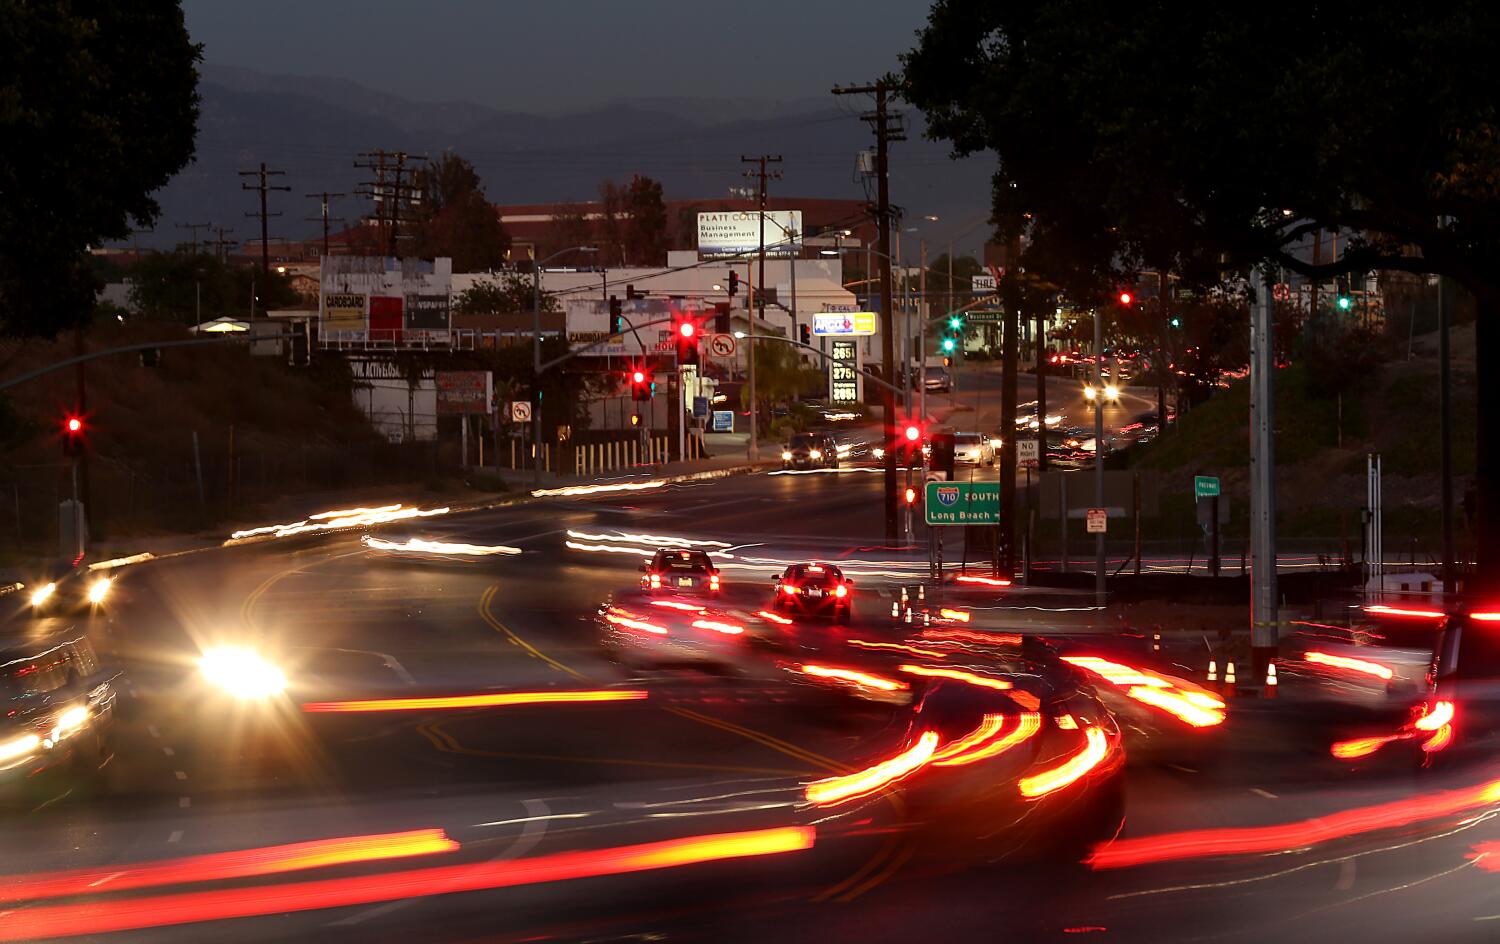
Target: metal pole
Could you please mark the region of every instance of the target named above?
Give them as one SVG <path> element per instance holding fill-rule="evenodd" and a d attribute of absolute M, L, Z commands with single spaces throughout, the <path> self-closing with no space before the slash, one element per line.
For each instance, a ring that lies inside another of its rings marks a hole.
<path fill-rule="evenodd" d="M 1457 582 L 1454 546 L 1451 417 L 1451 380 L 1450 311 L 1445 302 L 1443 290 L 1443 277 L 1438 278 L 1438 299 L 1440 330 L 1440 395 L 1441 455 L 1441 506 L 1443 518 L 1442 551 L 1443 592 L 1448 600 L 1457 590 Z"/>
<path fill-rule="evenodd" d="M 747 261 L 746 287 L 749 294 L 747 298 L 747 319 L 749 323 L 747 359 L 749 378 L 750 422 L 750 433 L 747 458 L 751 463 L 759 461 L 758 408 L 756 385 L 756 328 L 757 314 L 756 309 L 750 302 L 754 296 L 753 268 Z M 762 248 L 764 229 L 762 216 Z"/>
<path fill-rule="evenodd" d="M 1258 266 L 1251 271 L 1252 313 L 1250 353 L 1250 414 L 1251 436 L 1250 476 L 1251 492 L 1251 571 L 1252 665 L 1257 679 L 1264 678 L 1266 666 L 1275 656 L 1278 643 L 1276 548 L 1274 525 L 1275 516 L 1272 376 L 1273 362 L 1271 343 L 1272 304 L 1265 274 Z"/>
<path fill-rule="evenodd" d="M 1094 402 L 1095 421 L 1094 425 L 1095 507 L 1104 508 L 1103 418 L 1103 407 L 1104 401 L 1102 377 L 1103 363 L 1103 339 L 1102 324 L 1104 313 L 1101 308 L 1094 311 L 1094 384 L 1096 391 Z M 1105 533 L 1095 535 L 1095 585 L 1096 605 L 1104 606 L 1106 588 Z"/>
<path fill-rule="evenodd" d="M 533 311 L 533 364 L 534 374 L 532 404 L 532 433 L 533 453 L 532 457 L 533 487 L 540 487 L 540 473 L 539 469 L 541 432 L 540 403 L 541 369 L 540 304 L 540 272 L 541 262 L 533 256 L 533 274 L 534 288 Z"/>

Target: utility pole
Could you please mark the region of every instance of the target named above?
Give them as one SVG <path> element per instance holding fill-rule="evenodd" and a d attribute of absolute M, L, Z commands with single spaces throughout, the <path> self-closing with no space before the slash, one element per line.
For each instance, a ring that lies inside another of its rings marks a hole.
<path fill-rule="evenodd" d="M 227 237 L 234 231 L 231 227 L 215 227 L 211 230 L 215 235 L 215 239 L 211 241 L 215 251 L 215 256 L 222 261 L 227 261 L 227 248 L 236 241 Z"/>
<path fill-rule="evenodd" d="M 1251 518 L 1251 632 L 1253 679 L 1265 679 L 1267 665 L 1276 657 L 1278 643 L 1277 562 L 1274 522 L 1275 518 L 1273 408 L 1272 300 L 1264 271 L 1258 266 L 1251 270 L 1250 407 L 1251 446 L 1250 455 Z"/>
<path fill-rule="evenodd" d="M 880 299 L 881 345 L 885 379 L 889 382 L 895 382 L 894 320 L 892 311 L 891 258 L 891 213 L 889 189 L 889 144 L 905 138 L 898 116 L 888 110 L 888 98 L 894 87 L 883 79 L 873 84 L 833 88 L 833 95 L 874 94 L 876 109 L 861 116 L 873 127 L 877 147 L 876 152 L 878 252 L 881 259 Z M 885 490 L 885 533 L 887 541 L 895 542 L 898 532 L 898 483 L 896 469 L 896 407 L 893 392 L 882 387 L 883 413 L 882 425 L 885 454 L 884 482 Z"/>
<path fill-rule="evenodd" d="M 756 396 L 756 356 L 755 333 L 757 319 L 763 321 L 765 316 L 766 279 L 765 272 L 765 220 L 768 179 L 781 179 L 780 171 L 767 172 L 767 163 L 781 163 L 782 157 L 762 154 L 758 157 L 741 157 L 741 162 L 758 165 L 756 170 L 743 172 L 746 178 L 758 178 L 759 236 L 759 275 L 757 279 L 759 294 L 756 298 L 756 313 L 752 313 L 750 321 L 748 359 L 751 417 L 748 458 L 752 463 L 759 460 L 759 436 L 758 432 L 759 412 Z"/>
<path fill-rule="evenodd" d="M 1101 305 L 1094 312 L 1094 386 L 1096 393 L 1094 401 L 1094 437 L 1095 507 L 1104 508 L 1105 492 L 1103 428 L 1104 388 L 1102 377 L 1104 359 L 1102 322 L 1105 308 Z M 1096 606 L 1104 607 L 1106 591 L 1106 570 L 1105 533 L 1097 533 L 1095 543 L 1095 582 Z M 1064 514 L 1064 526 L 1066 526 L 1066 508 Z"/>
<path fill-rule="evenodd" d="M 322 256 L 326 257 L 330 255 L 329 243 L 331 222 L 343 222 L 342 218 L 330 217 L 330 209 L 331 201 L 335 199 L 345 197 L 346 193 L 332 193 L 326 191 L 304 194 L 307 198 L 320 200 L 321 211 L 319 217 L 304 218 L 305 220 L 315 222 L 321 221 L 322 227 Z"/>
<path fill-rule="evenodd" d="M 259 208 L 258 215 L 260 219 L 262 276 L 268 279 L 269 269 L 268 236 L 268 219 L 272 216 L 281 216 L 280 212 L 268 213 L 267 200 L 269 191 L 290 191 L 290 187 L 282 185 L 270 185 L 268 178 L 278 176 L 283 176 L 285 172 L 280 170 L 268 170 L 267 165 L 262 161 L 257 170 L 239 172 L 239 176 L 256 178 L 256 183 L 242 183 L 242 190 L 258 191 L 259 199 Z M 246 217 L 255 217 L 257 213 L 247 213 Z"/>
<path fill-rule="evenodd" d="M 1036 362 L 1035 369 L 1038 430 L 1037 468 L 1039 486 L 1041 473 L 1046 472 L 1048 435 L 1047 426 L 1047 394 L 1046 377 L 1048 349 L 1046 333 L 1047 307 L 1056 308 L 1055 300 L 1058 296 L 1053 295 L 1036 307 Z M 1067 518 L 1064 514 L 1064 527 Z"/>
<path fill-rule="evenodd" d="M 360 182 L 361 190 L 357 191 L 357 195 L 371 199 L 375 205 L 374 217 L 376 225 L 377 244 L 385 245 L 385 224 L 382 212 L 382 201 L 386 199 L 386 159 L 389 153 L 382 149 L 371 152 L 365 152 L 358 155 L 364 161 L 356 160 L 353 166 L 358 169 L 364 169 L 372 172 L 374 180 Z"/>
<path fill-rule="evenodd" d="M 202 223 L 182 223 L 176 224 L 176 228 L 189 230 L 191 233 L 191 248 L 190 253 L 195 256 L 198 254 L 198 247 L 199 243 L 198 232 L 201 229 L 211 229 L 213 223 L 209 222 Z"/>

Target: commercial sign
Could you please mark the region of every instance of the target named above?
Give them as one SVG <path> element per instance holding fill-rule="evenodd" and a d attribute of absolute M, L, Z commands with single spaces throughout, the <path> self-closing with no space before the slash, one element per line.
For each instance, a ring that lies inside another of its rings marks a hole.
<path fill-rule="evenodd" d="M 954 483 L 930 481 L 925 484 L 925 517 L 927 525 L 975 525 L 998 524 L 1000 520 L 1000 491 L 998 482 L 962 482 Z"/>
<path fill-rule="evenodd" d="M 734 430 L 734 412 L 727 410 L 715 410 L 712 415 L 712 431 L 716 433 L 732 433 Z"/>
<path fill-rule="evenodd" d="M 322 306 L 321 331 L 365 331 L 368 306 L 368 295 L 360 293 L 324 293 L 322 297 Z"/>
<path fill-rule="evenodd" d="M 830 363 L 828 372 L 829 380 L 829 402 L 834 403 L 847 403 L 858 402 L 861 398 L 861 386 L 858 365 L 858 348 L 855 340 L 837 339 L 830 343 L 830 354 L 833 359 Z"/>
<path fill-rule="evenodd" d="M 450 302 L 448 294 L 413 294 L 405 295 L 404 326 L 409 331 L 438 331 L 447 332 L 450 327 Z"/>
<path fill-rule="evenodd" d="M 971 285 L 973 293 L 991 293 L 997 291 L 997 280 L 993 274 L 976 274 L 971 277 Z"/>
<path fill-rule="evenodd" d="M 492 374 L 487 371 L 437 371 L 435 375 L 436 395 L 436 412 L 441 415 L 474 414 L 486 414 L 491 412 L 493 404 L 492 389 Z"/>
<path fill-rule="evenodd" d="M 857 312 L 821 312 L 813 314 L 813 334 L 821 336 L 869 336 L 877 333 L 877 318 L 874 312 L 855 311 Z"/>
<path fill-rule="evenodd" d="M 761 213 L 757 211 L 720 211 L 698 213 L 698 250 L 701 258 L 710 258 L 740 255 L 758 251 L 761 244 Z M 764 237 L 767 255 L 790 256 L 800 250 L 802 238 L 802 210 L 769 210 L 764 213 Z"/>
<path fill-rule="evenodd" d="M 1218 477 L 1208 476 L 1195 476 L 1194 483 L 1195 498 L 1205 498 L 1218 497 L 1220 493 L 1220 483 Z"/>

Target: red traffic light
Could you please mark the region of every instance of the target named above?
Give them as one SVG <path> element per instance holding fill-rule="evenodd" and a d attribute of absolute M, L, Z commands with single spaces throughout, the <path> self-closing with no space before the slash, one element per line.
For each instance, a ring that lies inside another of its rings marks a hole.
<path fill-rule="evenodd" d="M 642 370 L 635 370 L 631 376 L 632 382 L 636 384 L 641 384 L 645 382 L 646 376 Z"/>
<path fill-rule="evenodd" d="M 915 425 L 909 425 L 905 428 L 904 435 L 908 442 L 916 442 L 921 437 L 921 430 Z"/>
<path fill-rule="evenodd" d="M 74 416 L 67 418 L 65 425 L 67 432 L 74 434 L 81 432 L 83 425 L 81 418 Z"/>
<path fill-rule="evenodd" d="M 693 322 L 689 321 L 683 321 L 679 326 L 678 330 L 680 335 L 684 339 L 691 339 L 695 336 L 697 328 Z"/>
<path fill-rule="evenodd" d="M 1131 304 L 1133 300 L 1132 294 L 1128 292 L 1122 292 L 1118 295 L 1120 304 L 1125 305 Z"/>
<path fill-rule="evenodd" d="M 917 495 L 916 489 L 912 487 L 906 487 L 904 494 L 905 501 L 909 506 L 915 503 Z"/>

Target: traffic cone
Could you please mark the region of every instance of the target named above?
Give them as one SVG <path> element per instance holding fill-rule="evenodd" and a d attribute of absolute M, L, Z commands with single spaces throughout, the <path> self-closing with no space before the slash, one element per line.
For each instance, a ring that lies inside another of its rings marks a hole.
<path fill-rule="evenodd" d="M 891 618 L 894 620 L 900 620 L 900 606 L 897 601 L 893 600 L 891 610 Z"/>
<path fill-rule="evenodd" d="M 1152 647 L 1153 652 L 1157 653 L 1161 652 L 1161 633 L 1154 633 Z"/>
<path fill-rule="evenodd" d="M 906 587 L 902 585 L 901 590 L 900 602 L 905 607 L 908 603 L 908 592 Z"/>
<path fill-rule="evenodd" d="M 913 610 L 909 607 L 905 609 L 905 621 L 909 626 L 913 621 Z"/>
<path fill-rule="evenodd" d="M 1268 663 L 1264 688 L 1262 693 L 1264 698 L 1276 698 L 1278 695 L 1278 681 L 1276 664 L 1273 662 Z"/>
<path fill-rule="evenodd" d="M 1218 674 L 1217 661 L 1211 659 L 1208 665 L 1207 676 L 1207 681 L 1211 687 L 1217 688 Z"/>
<path fill-rule="evenodd" d="M 1224 676 L 1223 694 L 1227 696 L 1233 696 L 1237 694 L 1236 689 L 1236 679 L 1235 666 L 1234 662 L 1230 661 L 1226 665 Z"/>
<path fill-rule="evenodd" d="M 918 598 L 919 602 L 925 602 L 925 585 L 918 585 Z"/>
<path fill-rule="evenodd" d="M 924 609 L 923 616 L 923 624 L 924 628 L 930 627 L 930 612 Z"/>

